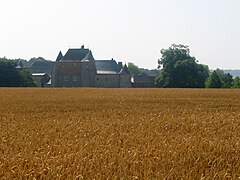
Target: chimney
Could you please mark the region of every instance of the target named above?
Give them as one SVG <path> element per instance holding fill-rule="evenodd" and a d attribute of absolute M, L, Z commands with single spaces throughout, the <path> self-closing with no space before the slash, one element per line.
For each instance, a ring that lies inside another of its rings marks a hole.
<path fill-rule="evenodd" d="M 81 49 L 84 49 L 84 45 L 83 46 L 82 44 Z"/>
<path fill-rule="evenodd" d="M 122 69 L 122 66 L 123 68 L 122 62 L 118 62 L 119 67 Z"/>

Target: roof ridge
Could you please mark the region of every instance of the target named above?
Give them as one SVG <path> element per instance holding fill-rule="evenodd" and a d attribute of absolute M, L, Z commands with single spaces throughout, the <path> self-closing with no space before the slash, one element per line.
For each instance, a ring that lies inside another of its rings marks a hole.
<path fill-rule="evenodd" d="M 60 61 L 63 57 L 63 55 L 61 51 L 60 51 L 56 59 L 56 61 Z"/>
<path fill-rule="evenodd" d="M 89 52 L 89 49 L 81 49 L 83 48 L 79 49 L 71 49 L 69 48 L 68 50 L 61 60 L 80 60 L 80 61 L 84 59 Z"/>
<path fill-rule="evenodd" d="M 120 72 L 120 74 L 125 74 L 123 73 L 130 74 L 129 70 L 126 64 L 122 67 L 122 68 Z"/>
<path fill-rule="evenodd" d="M 94 61 L 95 59 L 94 58 L 91 50 L 89 50 L 89 51 L 83 59 L 84 60 Z"/>

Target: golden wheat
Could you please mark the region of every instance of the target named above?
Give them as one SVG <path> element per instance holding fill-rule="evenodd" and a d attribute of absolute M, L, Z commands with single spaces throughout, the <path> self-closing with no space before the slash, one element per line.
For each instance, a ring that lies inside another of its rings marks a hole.
<path fill-rule="evenodd" d="M 240 90 L 172 89 L 6 89 L 2 88 L 0 94 L 0 179 L 7 179 L 133 179 L 240 179 Z"/>

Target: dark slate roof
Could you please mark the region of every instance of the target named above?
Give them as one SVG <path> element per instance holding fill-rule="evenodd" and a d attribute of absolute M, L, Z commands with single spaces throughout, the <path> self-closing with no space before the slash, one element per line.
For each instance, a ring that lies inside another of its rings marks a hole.
<path fill-rule="evenodd" d="M 89 52 L 89 49 L 86 49 L 82 48 L 80 49 L 69 49 L 62 59 L 60 60 L 82 60 L 86 57 Z"/>
<path fill-rule="evenodd" d="M 130 73 L 127 66 L 126 67 L 126 63 L 121 70 L 120 73 L 123 74 L 130 74 Z"/>
<path fill-rule="evenodd" d="M 97 73 L 98 74 L 116 74 L 120 73 L 121 69 L 119 65 L 117 64 L 115 60 L 96 60 L 95 62 Z"/>
<path fill-rule="evenodd" d="M 89 50 L 88 54 L 82 59 L 85 60 L 94 61 L 95 60 L 92 54 L 91 50 Z"/>
<path fill-rule="evenodd" d="M 63 57 L 62 52 L 60 51 L 57 57 L 56 61 L 60 61 Z"/>
<path fill-rule="evenodd" d="M 50 61 L 46 61 L 39 60 L 35 61 L 31 66 L 30 69 L 29 69 L 31 73 L 46 73 L 51 74 L 53 68 L 54 62 Z"/>

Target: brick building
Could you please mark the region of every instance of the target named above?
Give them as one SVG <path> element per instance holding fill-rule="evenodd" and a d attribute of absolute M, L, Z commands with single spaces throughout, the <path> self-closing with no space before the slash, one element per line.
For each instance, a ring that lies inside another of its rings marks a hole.
<path fill-rule="evenodd" d="M 92 53 L 90 49 L 85 49 L 83 45 L 80 49 L 69 49 L 65 55 L 63 56 L 61 52 L 59 54 L 54 65 L 52 73 L 52 86 L 55 87 L 103 87 L 116 88 L 127 87 L 125 88 L 131 87 L 131 76 L 126 65 L 124 65 L 120 62 L 118 63 L 114 60 L 95 60 Z"/>

